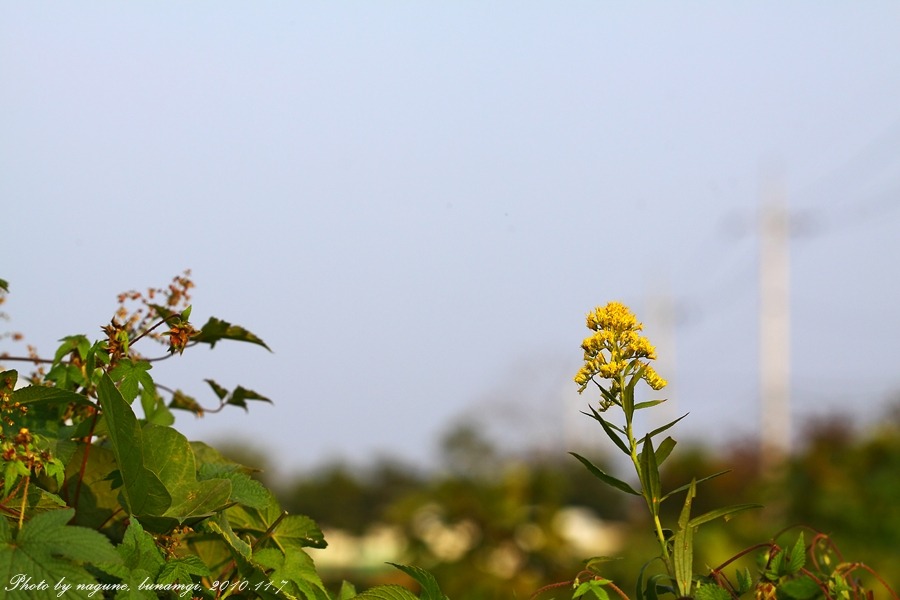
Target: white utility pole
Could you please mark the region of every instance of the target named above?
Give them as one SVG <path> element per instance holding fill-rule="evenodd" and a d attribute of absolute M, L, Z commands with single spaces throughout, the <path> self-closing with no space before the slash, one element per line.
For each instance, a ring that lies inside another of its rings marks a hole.
<path fill-rule="evenodd" d="M 783 183 L 770 180 L 765 184 L 760 215 L 760 383 L 761 405 L 761 452 L 763 473 L 774 475 L 783 464 L 790 450 L 790 338 L 789 247 L 790 225 Z"/>

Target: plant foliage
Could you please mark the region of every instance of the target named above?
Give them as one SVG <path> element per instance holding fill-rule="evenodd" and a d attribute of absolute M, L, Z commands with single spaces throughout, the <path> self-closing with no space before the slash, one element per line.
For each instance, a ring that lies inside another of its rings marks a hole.
<path fill-rule="evenodd" d="M 191 597 L 200 598 L 250 597 L 319 600 L 362 598 L 418 598 L 406 589 L 383 585 L 360 594 L 348 583 L 334 594 L 326 589 L 306 548 L 325 548 L 324 535 L 311 518 L 287 513 L 268 489 L 250 477 L 250 470 L 201 443 L 192 443 L 173 426 L 178 409 L 201 415 L 233 405 L 247 410 L 251 402 L 270 399 L 240 385 L 231 392 L 207 378 L 219 406 L 207 410 L 199 400 L 155 383 L 152 367 L 198 344 L 213 346 L 223 340 L 243 342 L 270 349 L 261 338 L 242 327 L 214 317 L 198 330 L 189 322 L 191 280 L 186 272 L 167 288 L 121 294 L 119 310 L 103 329 L 107 338 L 91 342 L 85 335 L 66 335 L 52 358 L 3 356 L 5 361 L 27 361 L 41 366 L 24 381 L 16 370 L 0 371 L 2 475 L 0 482 L 0 581 L 0 598 L 116 597 L 121 598 Z M 446 600 L 433 578 L 423 570 L 397 565 L 421 585 L 423 600 Z M 135 349 L 154 340 L 168 347 L 165 355 L 148 358 Z M 8 292 L 8 284 L 0 279 L 0 294 Z"/>

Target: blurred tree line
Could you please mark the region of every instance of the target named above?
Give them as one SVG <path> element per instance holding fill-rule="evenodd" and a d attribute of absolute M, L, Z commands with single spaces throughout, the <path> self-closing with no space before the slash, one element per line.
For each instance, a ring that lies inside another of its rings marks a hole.
<path fill-rule="evenodd" d="M 543 586 L 573 579 L 589 556 L 612 556 L 605 574 L 631 595 L 639 568 L 658 551 L 649 526 L 633 499 L 610 489 L 593 477 L 571 455 L 549 456 L 538 453 L 502 454 L 474 424 L 464 424 L 448 433 L 442 443 L 442 468 L 422 473 L 390 459 L 362 469 L 343 464 L 327 465 L 285 481 L 261 480 L 275 490 L 286 510 L 311 516 L 321 525 L 331 547 L 314 555 L 322 574 L 333 587 L 345 578 L 362 586 L 393 582 L 410 585 L 411 580 L 383 564 L 386 559 L 431 569 L 450 598 L 472 600 L 530 597 Z M 849 419 L 834 417 L 811 423 L 797 449 L 779 476 L 760 474 L 758 444 L 737 442 L 725 449 L 679 444 L 663 470 L 663 489 L 672 489 L 694 478 L 729 469 L 730 473 L 701 484 L 693 514 L 730 504 L 758 501 L 765 509 L 743 513 L 727 523 L 705 526 L 699 534 L 695 564 L 716 567 L 749 546 L 766 541 L 789 526 L 794 540 L 802 525 L 831 536 L 846 561 L 861 561 L 878 571 L 895 590 L 900 589 L 900 402 L 875 427 L 863 432 L 854 432 Z M 613 472 L 625 472 L 607 454 L 586 452 L 596 464 Z M 568 598 L 567 587 L 543 592 L 538 598 Z M 669 522 L 675 522 L 681 498 L 667 505 Z M 752 555 L 725 569 L 732 576 L 737 565 L 753 567 Z M 247 462 L 234 447 L 233 458 Z"/>

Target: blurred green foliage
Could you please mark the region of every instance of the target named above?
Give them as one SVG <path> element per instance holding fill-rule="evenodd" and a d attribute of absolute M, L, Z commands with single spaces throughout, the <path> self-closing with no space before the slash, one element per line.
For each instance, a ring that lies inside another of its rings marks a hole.
<path fill-rule="evenodd" d="M 605 564 L 602 572 L 630 595 L 642 563 L 657 553 L 651 526 L 638 504 L 597 481 L 572 457 L 535 454 L 503 455 L 474 424 L 465 424 L 448 433 L 442 442 L 442 467 L 426 474 L 385 459 L 364 469 L 342 464 L 329 465 L 285 482 L 268 481 L 289 511 L 310 515 L 322 526 L 330 543 L 338 530 L 359 543 L 376 528 L 390 527 L 400 541 L 392 560 L 418 565 L 434 573 L 448 597 L 469 599 L 528 598 L 546 585 L 574 579 L 590 556 L 611 553 L 618 558 Z M 723 504 L 758 501 L 767 508 L 742 514 L 727 522 L 704 528 L 697 541 L 696 564 L 717 567 L 745 548 L 768 540 L 790 526 L 806 526 L 829 535 L 846 560 L 863 562 L 876 570 L 895 590 L 900 588 L 900 414 L 900 405 L 874 429 L 854 433 L 849 419 L 834 418 L 810 424 L 803 441 L 780 475 L 760 474 L 757 445 L 746 440 L 723 449 L 685 444 L 676 449 L 662 471 L 663 487 L 724 470 L 732 472 L 704 483 L 696 500 L 698 513 Z M 326 559 L 333 546 L 317 555 L 324 580 L 335 589 L 344 577 L 367 585 L 397 580 L 396 572 L 381 563 L 368 564 L 356 555 L 354 567 L 333 565 Z M 571 587 L 557 587 L 540 594 L 539 599 L 569 597 Z M 738 565 L 754 567 L 753 554 L 727 567 L 730 577 Z M 614 472 L 619 466 L 600 455 L 589 458 Z M 796 527 L 782 539 L 797 539 Z M 868 582 L 880 597 L 875 581 Z"/>

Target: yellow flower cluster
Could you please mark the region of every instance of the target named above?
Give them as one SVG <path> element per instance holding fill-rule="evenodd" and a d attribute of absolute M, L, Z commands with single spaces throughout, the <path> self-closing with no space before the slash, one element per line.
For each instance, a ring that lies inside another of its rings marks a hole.
<path fill-rule="evenodd" d="M 580 394 L 594 377 L 613 380 L 615 390 L 620 376 L 626 376 L 638 369 L 644 368 L 642 377 L 653 389 L 658 390 L 668 383 L 654 371 L 647 361 L 656 359 L 656 351 L 646 338 L 639 334 L 643 326 L 625 305 L 619 302 L 611 302 L 603 307 L 597 307 L 587 315 L 587 327 L 595 332 L 583 341 L 582 346 L 585 364 L 574 378 L 579 387 Z"/>

